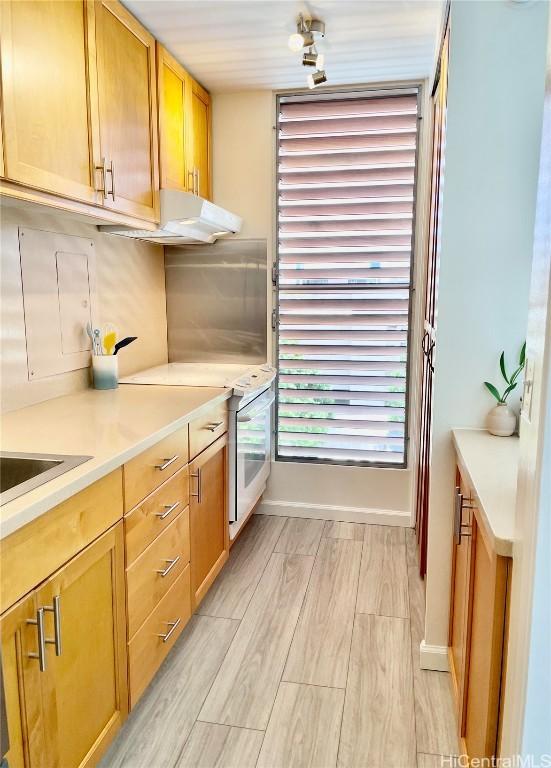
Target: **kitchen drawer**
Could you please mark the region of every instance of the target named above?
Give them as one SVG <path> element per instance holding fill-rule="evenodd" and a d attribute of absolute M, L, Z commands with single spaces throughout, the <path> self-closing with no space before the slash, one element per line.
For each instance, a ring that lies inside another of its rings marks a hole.
<path fill-rule="evenodd" d="M 228 430 L 228 420 L 227 401 L 224 402 L 213 408 L 203 415 L 192 421 L 189 426 L 189 449 L 190 461 L 194 458 Z"/>
<path fill-rule="evenodd" d="M 127 570 L 128 635 L 131 639 L 143 622 L 174 583 L 189 562 L 190 549 L 189 528 L 189 508 L 186 508 L 146 549 Z"/>
<path fill-rule="evenodd" d="M 129 511 L 177 471 L 188 463 L 188 425 L 168 436 L 134 458 L 124 465 L 124 490 L 125 512 Z"/>
<path fill-rule="evenodd" d="M 126 561 L 127 567 L 145 550 L 148 545 L 168 527 L 179 513 L 189 505 L 189 471 L 187 465 L 178 472 L 125 517 L 125 533 Z"/>
<path fill-rule="evenodd" d="M 133 708 L 179 636 L 191 616 L 190 585 L 190 566 L 188 565 L 129 643 L 129 668 L 130 706 Z"/>

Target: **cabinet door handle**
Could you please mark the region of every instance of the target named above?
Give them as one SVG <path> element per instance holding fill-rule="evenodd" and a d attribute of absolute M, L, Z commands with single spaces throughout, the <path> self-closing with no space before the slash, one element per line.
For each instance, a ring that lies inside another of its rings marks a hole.
<path fill-rule="evenodd" d="M 224 422 L 222 421 L 218 421 L 220 422 L 213 422 L 206 425 L 203 428 L 209 431 L 214 432 L 221 426 L 222 426 Z"/>
<path fill-rule="evenodd" d="M 100 165 L 95 165 L 95 171 L 99 171 L 101 175 L 101 186 L 96 187 L 96 191 L 101 192 L 103 197 L 103 199 L 107 199 L 106 182 L 106 161 L 104 157 L 101 160 Z"/>
<path fill-rule="evenodd" d="M 163 471 L 167 468 L 173 463 L 177 460 L 179 459 L 179 455 L 174 455 L 174 456 L 168 459 L 164 459 L 164 463 L 163 463 L 159 465 L 155 465 L 155 467 L 161 471 Z"/>
<path fill-rule="evenodd" d="M 165 512 L 160 513 L 156 513 L 156 517 L 160 519 L 158 520 L 163 520 L 167 517 L 180 505 L 181 501 L 177 501 L 171 505 L 164 505 Z"/>
<path fill-rule="evenodd" d="M 462 515 L 463 509 L 474 509 L 474 506 L 469 502 L 473 502 L 471 498 L 467 499 L 468 504 L 465 503 L 465 499 L 458 486 L 455 490 L 455 503 L 454 526 L 454 538 L 457 545 L 460 545 L 462 537 L 471 537 L 471 525 L 463 523 Z"/>
<path fill-rule="evenodd" d="M 425 342 L 429 340 L 429 332 L 425 330 L 422 340 L 421 345 L 423 354 L 426 356 L 427 354 L 427 350 L 425 347 Z"/>
<path fill-rule="evenodd" d="M 197 179 L 197 195 L 200 195 L 200 169 L 198 168 L 196 169 Z"/>
<path fill-rule="evenodd" d="M 459 487 L 457 485 L 455 489 L 454 512 L 454 537 L 456 544 L 460 544 L 461 538 L 461 517 L 462 495 Z"/>
<path fill-rule="evenodd" d="M 193 171 L 189 171 L 187 172 L 188 182 L 188 190 L 194 193 L 194 181 L 195 177 Z M 190 180 L 191 178 L 191 182 L 190 184 Z"/>
<path fill-rule="evenodd" d="M 199 504 L 201 504 L 202 498 L 202 487 L 201 468 L 199 467 L 196 473 L 191 473 L 191 477 L 197 478 L 197 492 L 191 492 L 190 495 L 196 497 Z"/>
<path fill-rule="evenodd" d="M 54 644 L 56 656 L 60 656 L 62 652 L 61 624 L 60 597 L 59 595 L 54 597 L 52 606 L 45 606 L 43 610 L 48 612 L 52 612 L 54 616 L 54 639 L 45 638 L 45 643 Z"/>
<path fill-rule="evenodd" d="M 105 173 L 109 173 L 111 176 L 111 192 L 106 192 L 105 196 L 106 198 L 109 194 L 112 196 L 112 200 L 115 201 L 116 198 L 115 193 L 115 174 L 114 163 L 111 159 L 110 167 L 106 169 Z"/>
<path fill-rule="evenodd" d="M 156 572 L 163 578 L 167 576 L 170 572 L 177 564 L 180 561 L 181 557 L 179 554 L 178 556 L 172 559 L 168 558 L 163 559 L 169 565 L 164 569 L 157 569 Z"/>
<path fill-rule="evenodd" d="M 39 663 L 39 670 L 43 673 L 46 669 L 46 642 L 44 626 L 44 608 L 40 607 L 36 613 L 36 619 L 27 619 L 27 624 L 36 625 L 37 627 L 38 653 L 32 652 L 28 653 L 28 658 L 38 659 Z"/>
<path fill-rule="evenodd" d="M 163 643 L 166 643 L 174 632 L 181 622 L 180 618 L 176 619 L 178 620 L 173 621 L 165 622 L 170 628 L 168 632 L 163 634 L 157 634 L 162 639 Z"/>

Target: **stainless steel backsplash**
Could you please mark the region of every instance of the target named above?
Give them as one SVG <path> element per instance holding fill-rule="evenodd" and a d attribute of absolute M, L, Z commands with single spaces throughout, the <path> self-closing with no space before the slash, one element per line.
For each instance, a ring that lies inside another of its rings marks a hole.
<path fill-rule="evenodd" d="M 213 245 L 195 245 L 165 248 L 165 263 L 169 362 L 244 362 L 253 364 L 267 362 L 267 241 L 263 239 L 218 240 Z"/>

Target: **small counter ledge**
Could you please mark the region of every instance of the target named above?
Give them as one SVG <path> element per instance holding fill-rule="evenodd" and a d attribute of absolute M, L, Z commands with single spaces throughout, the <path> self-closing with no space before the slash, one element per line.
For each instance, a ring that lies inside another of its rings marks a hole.
<path fill-rule="evenodd" d="M 93 456 L 90 460 L 0 507 L 0 539 L 4 538 L 120 466 L 206 411 L 229 398 L 233 390 L 219 388 L 134 385 L 124 385 L 115 390 L 101 391 L 92 389 L 42 402 L 25 408 L 1 414 L 1 450 L 8 452 L 84 455 Z"/>
<path fill-rule="evenodd" d="M 515 526 L 515 514 L 519 452 L 519 440 L 517 436 L 507 437 L 493 436 L 485 430 L 467 429 L 454 429 L 452 433 L 458 464 L 465 479 L 475 492 L 475 502 L 480 512 L 482 522 L 497 555 L 512 557 Z"/>

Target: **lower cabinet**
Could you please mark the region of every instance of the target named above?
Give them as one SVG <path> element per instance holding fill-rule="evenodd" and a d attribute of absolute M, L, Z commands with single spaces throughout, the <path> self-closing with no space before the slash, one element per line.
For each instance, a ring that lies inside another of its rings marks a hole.
<path fill-rule="evenodd" d="M 505 667 L 507 636 L 508 597 L 512 562 L 510 558 L 497 555 L 484 529 L 473 491 L 463 481 L 459 472 L 456 493 L 455 526 L 449 645 L 450 666 L 456 699 L 458 724 L 463 749 L 470 759 L 500 756 L 500 729 L 501 697 L 505 682 Z"/>
<path fill-rule="evenodd" d="M 96 764 L 127 714 L 128 704 L 125 641 L 124 551 L 122 523 L 118 523 L 65 565 L 44 583 L 4 614 L 1 620 L 2 659 L 10 746 L 8 756 L 10 768 L 34 765 L 83 767 Z"/>
<path fill-rule="evenodd" d="M 449 653 L 456 698 L 456 706 L 458 723 L 462 725 L 464 718 L 464 713 L 466 686 L 468 640 L 469 624 L 469 604 L 471 544 L 471 535 L 473 512 L 469 491 L 458 474 L 455 498 L 455 515 L 454 546 L 452 592 L 451 596 L 452 608 L 450 616 L 449 647 Z"/>
<path fill-rule="evenodd" d="M 144 692 L 228 558 L 229 532 L 227 513 L 227 416 L 225 403 L 206 412 L 189 425 L 189 443 L 193 462 L 180 466 L 187 459 L 188 426 L 131 460 L 124 468 L 125 501 L 139 502 L 125 515 L 127 621 L 128 641 L 129 697 L 130 708 L 134 707 Z M 160 461 L 175 472 L 167 479 L 158 471 L 147 476 L 148 468 L 157 466 Z M 146 478 L 148 482 L 136 483 L 136 477 Z M 155 479 L 162 484 L 154 486 Z M 138 497 L 149 491 L 145 498 Z"/>
<path fill-rule="evenodd" d="M 36 619 L 36 596 L 31 594 L 2 615 L 0 626 L 3 680 L 9 743 L 9 749 L 6 756 L 10 768 L 31 765 L 31 755 L 39 758 L 43 744 L 44 732 L 42 728 L 37 735 L 37 729 L 42 721 L 42 708 L 41 685 L 39 668 L 35 659 L 29 657 L 28 653 L 36 651 L 36 630 L 28 623 Z"/>
<path fill-rule="evenodd" d="M 191 595 L 193 608 L 198 606 L 228 558 L 229 544 L 229 533 L 227 509 L 227 435 L 223 435 L 194 459 L 190 466 L 190 532 L 191 554 Z"/>
<path fill-rule="evenodd" d="M 8 763 L 11 768 L 91 768 L 97 764 L 130 710 L 138 701 L 228 558 L 229 536 L 227 513 L 227 434 L 218 435 L 226 426 L 225 415 L 215 410 L 193 425 L 202 435 L 192 443 L 201 452 L 188 464 L 188 426 L 129 462 L 123 473 L 116 471 L 11 535 L 2 544 L 2 596 L 6 609 L 0 616 L 1 657 L 9 740 Z M 123 492 L 127 508 L 136 502 L 123 518 Z M 162 472 L 170 467 L 167 478 Z"/>

